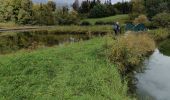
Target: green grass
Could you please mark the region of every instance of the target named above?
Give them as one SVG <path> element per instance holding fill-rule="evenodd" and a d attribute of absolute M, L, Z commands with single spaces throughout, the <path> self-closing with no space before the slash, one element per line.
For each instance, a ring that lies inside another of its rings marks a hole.
<path fill-rule="evenodd" d="M 169 52 L 170 48 L 170 39 L 166 39 L 168 40 L 165 40 L 161 42 L 160 41 L 159 48 L 160 52 L 164 54 L 165 55 L 170 56 L 170 50 Z"/>
<path fill-rule="evenodd" d="M 108 63 L 108 62 L 104 56 L 97 55 L 102 51 L 103 46 L 106 42 L 107 38 L 94 38 L 94 39 L 84 42 L 75 43 L 75 44 L 56 46 L 56 47 L 40 49 L 32 52 L 31 53 L 27 52 L 21 51 L 17 53 L 8 55 L 1 55 L 0 58 L 0 100 L 21 100 L 23 99 L 30 100 L 80 100 L 128 100 L 128 97 L 126 96 L 127 88 L 126 84 L 122 84 L 121 79 L 116 67 L 112 64 Z"/>
<path fill-rule="evenodd" d="M 117 16 L 113 16 L 101 18 L 90 18 L 82 20 L 83 21 L 87 21 L 91 23 L 92 24 L 96 24 L 94 23 L 98 21 L 109 22 L 117 22 L 117 21 L 121 23 L 122 24 L 126 21 L 130 20 L 129 19 L 129 16 L 127 15 L 115 15 Z"/>

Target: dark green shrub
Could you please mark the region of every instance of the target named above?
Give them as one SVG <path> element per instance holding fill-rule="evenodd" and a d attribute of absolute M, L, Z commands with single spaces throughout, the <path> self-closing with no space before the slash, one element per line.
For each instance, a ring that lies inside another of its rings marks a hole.
<path fill-rule="evenodd" d="M 87 21 L 83 21 L 83 23 L 82 21 L 80 25 L 83 26 L 87 26 L 91 25 L 91 23 Z"/>
<path fill-rule="evenodd" d="M 92 18 L 99 18 L 109 16 L 109 10 L 105 5 L 99 4 L 95 6 L 94 6 L 93 10 L 92 8 L 89 14 L 89 17 Z"/>
<path fill-rule="evenodd" d="M 102 21 L 97 21 L 96 20 L 95 25 L 105 25 L 106 23 Z"/>

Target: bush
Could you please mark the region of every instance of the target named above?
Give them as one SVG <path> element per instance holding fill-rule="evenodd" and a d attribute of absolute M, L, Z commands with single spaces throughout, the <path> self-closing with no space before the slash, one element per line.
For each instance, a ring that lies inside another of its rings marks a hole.
<path fill-rule="evenodd" d="M 141 15 L 136 18 L 135 19 L 133 22 L 134 24 L 147 23 L 148 21 L 148 19 L 145 15 Z"/>
<path fill-rule="evenodd" d="M 95 25 L 105 25 L 106 23 L 102 21 L 97 21 L 96 20 Z"/>
<path fill-rule="evenodd" d="M 153 24 L 158 27 L 163 27 L 163 28 L 167 27 L 165 28 L 169 27 L 170 29 L 170 13 L 161 13 L 157 14 L 157 15 L 153 17 Z"/>
<path fill-rule="evenodd" d="M 95 25 L 112 25 L 116 22 L 106 22 L 100 21 L 96 21 Z"/>
<path fill-rule="evenodd" d="M 83 21 L 83 23 L 82 21 L 80 25 L 83 26 L 90 26 L 91 24 L 91 23 L 87 21 Z"/>
<path fill-rule="evenodd" d="M 137 34 L 129 33 L 129 34 L 125 36 L 121 36 L 119 37 L 107 46 L 109 50 L 108 51 L 107 55 L 111 62 L 115 63 L 116 64 L 118 68 L 121 73 L 127 73 L 127 71 L 133 71 L 141 62 L 146 55 L 151 52 L 155 49 L 155 43 L 153 39 L 148 36 L 149 35 L 142 33 L 144 34 Z"/>

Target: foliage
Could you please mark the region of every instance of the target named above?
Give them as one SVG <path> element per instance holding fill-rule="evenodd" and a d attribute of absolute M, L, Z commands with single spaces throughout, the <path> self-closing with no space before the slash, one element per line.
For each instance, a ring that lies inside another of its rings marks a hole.
<path fill-rule="evenodd" d="M 160 13 L 153 17 L 153 24 L 158 27 L 167 28 L 169 27 L 170 29 L 170 13 L 167 13 L 163 12 L 165 13 Z"/>
<path fill-rule="evenodd" d="M 150 18 L 151 18 L 157 14 L 163 12 L 170 12 L 170 5 L 169 7 L 170 1 L 168 0 L 154 0 L 156 1 L 150 0 L 145 0 L 144 5 L 147 13 L 149 17 Z"/>
<path fill-rule="evenodd" d="M 75 25 L 79 23 L 80 19 L 77 12 L 76 11 L 73 11 L 69 12 L 64 12 L 60 13 L 62 12 L 58 13 L 57 20 L 59 25 Z"/>
<path fill-rule="evenodd" d="M 1 22 L 12 21 L 18 23 L 29 24 L 31 19 L 32 8 L 32 4 L 33 5 L 31 0 L 0 0 L 1 5 L 0 6 L 0 20 Z"/>
<path fill-rule="evenodd" d="M 92 8 L 89 14 L 89 17 L 92 18 L 97 18 L 106 17 L 110 15 L 109 13 L 109 9 L 107 8 L 108 7 L 102 4 L 97 4 L 99 5 L 94 6 L 93 10 Z"/>
<path fill-rule="evenodd" d="M 140 15 L 136 18 L 135 19 L 133 22 L 134 24 L 147 23 L 148 21 L 148 20 L 147 16 L 143 15 Z"/>
<path fill-rule="evenodd" d="M 51 48 L 41 49 L 30 53 L 24 52 L 20 52 L 15 54 L 0 56 L 0 66 L 1 64 L 0 71 L 0 99 L 29 99 L 33 100 L 38 99 L 70 99 L 75 100 L 88 99 L 99 100 L 97 99 L 127 100 L 131 100 L 127 96 L 127 88 L 126 83 L 122 84 L 121 78 L 115 66 L 107 61 L 104 57 L 99 57 L 98 54 L 102 48 L 102 46 L 105 42 L 105 39 L 101 38 L 97 38 L 86 42 L 82 42 L 74 44 L 68 45 L 63 45 Z"/>
<path fill-rule="evenodd" d="M 157 29 L 149 31 L 149 33 L 154 40 L 159 41 L 167 39 L 170 35 L 170 33 L 168 29 L 164 28 L 160 28 L 158 29 Z"/>
<path fill-rule="evenodd" d="M 132 12 L 132 2 L 119 2 L 115 4 L 112 6 L 116 9 L 116 13 L 119 14 L 128 14 Z"/>
<path fill-rule="evenodd" d="M 83 26 L 87 26 L 92 25 L 87 21 L 83 21 L 83 23 L 82 21 L 80 25 Z"/>
<path fill-rule="evenodd" d="M 165 55 L 170 56 L 170 50 L 169 52 L 170 48 L 170 39 L 166 39 L 168 40 L 165 40 L 161 42 L 160 41 L 159 48 L 160 52 L 164 54 Z"/>
<path fill-rule="evenodd" d="M 145 8 L 143 4 L 144 3 L 143 0 L 133 0 L 131 1 L 132 3 L 132 13 L 129 14 L 131 19 L 133 19 L 139 16 L 140 15 L 145 13 Z"/>
<path fill-rule="evenodd" d="M 117 65 L 118 68 L 121 73 L 124 74 L 128 72 L 129 71 L 135 70 L 137 65 L 139 65 L 143 59 L 147 54 L 152 52 L 155 48 L 155 43 L 153 39 L 148 36 L 148 35 L 144 33 L 138 34 L 133 33 L 129 33 L 126 35 L 118 37 L 115 41 L 114 39 L 113 42 L 109 43 L 108 46 L 105 46 L 108 48 L 108 52 L 107 55 L 111 62 Z"/>
<path fill-rule="evenodd" d="M 46 4 L 36 4 L 38 5 L 34 5 L 33 8 L 33 14 L 34 18 L 33 16 L 34 22 L 35 24 L 46 25 L 54 25 L 55 23 L 55 15 L 54 17 L 53 12 L 51 6 Z"/>

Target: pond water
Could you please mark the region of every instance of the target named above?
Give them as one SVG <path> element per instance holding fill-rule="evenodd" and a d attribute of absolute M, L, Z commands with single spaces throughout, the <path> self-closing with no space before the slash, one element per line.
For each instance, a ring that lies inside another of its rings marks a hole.
<path fill-rule="evenodd" d="M 39 31 L 22 32 L 10 33 L 0 33 L 0 54 L 4 54 L 13 52 L 17 51 L 21 49 L 32 49 L 30 50 L 37 48 L 39 46 L 48 46 L 59 45 L 65 43 L 76 42 L 82 40 L 87 40 L 93 37 L 105 35 L 107 33 L 105 32 L 95 32 L 91 33 L 87 32 L 60 32 L 56 31 L 40 30 L 41 31 L 37 30 Z M 4 34 L 6 35 L 1 35 Z"/>
<path fill-rule="evenodd" d="M 137 95 L 139 96 L 139 100 L 170 100 L 170 56 L 164 55 L 164 53 L 161 53 L 159 49 L 156 49 L 154 53 L 144 62 L 144 67 L 146 68 L 144 72 L 142 73 L 137 73 L 136 75 L 137 81 L 138 79 L 137 86 Z M 170 50 L 169 48 L 166 49 L 168 49 Z"/>

